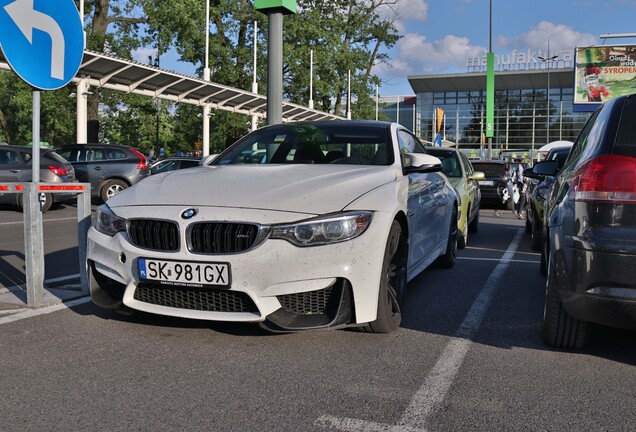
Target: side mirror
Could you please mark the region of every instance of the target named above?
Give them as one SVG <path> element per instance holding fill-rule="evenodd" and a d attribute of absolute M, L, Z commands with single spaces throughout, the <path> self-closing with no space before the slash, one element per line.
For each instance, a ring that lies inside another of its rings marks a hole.
<path fill-rule="evenodd" d="M 485 179 L 485 173 L 480 171 L 475 171 L 469 178 L 472 180 L 478 181 L 481 180 Z"/>
<path fill-rule="evenodd" d="M 523 170 L 523 176 L 526 178 L 530 178 L 534 179 L 541 180 L 543 176 L 538 175 L 534 173 L 533 168 L 527 168 Z"/>
<path fill-rule="evenodd" d="M 442 172 L 442 163 L 439 158 L 423 153 L 407 153 L 402 155 L 402 159 L 404 163 L 404 167 L 405 173 L 417 173 Z"/>
<path fill-rule="evenodd" d="M 219 154 L 211 154 L 209 155 L 204 157 L 199 161 L 199 165 L 204 166 L 206 166 L 210 164 L 218 155 Z"/>
<path fill-rule="evenodd" d="M 558 162 L 553 160 L 548 160 L 546 161 L 542 161 L 535 163 L 532 169 L 532 173 L 537 176 L 555 176 L 559 170 L 558 166 Z"/>

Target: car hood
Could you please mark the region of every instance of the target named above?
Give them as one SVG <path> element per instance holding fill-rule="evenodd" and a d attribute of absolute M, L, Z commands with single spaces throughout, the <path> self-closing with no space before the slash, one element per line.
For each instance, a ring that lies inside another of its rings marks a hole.
<path fill-rule="evenodd" d="M 397 168 L 392 166 L 311 165 L 291 165 L 235 165 L 209 166 L 171 172 L 147 177 L 136 185 L 111 198 L 107 204 L 112 208 L 127 206 L 154 206 L 171 205 L 224 207 L 261 209 L 316 214 L 323 214 L 341 210 L 357 198 L 382 185 L 397 180 Z"/>

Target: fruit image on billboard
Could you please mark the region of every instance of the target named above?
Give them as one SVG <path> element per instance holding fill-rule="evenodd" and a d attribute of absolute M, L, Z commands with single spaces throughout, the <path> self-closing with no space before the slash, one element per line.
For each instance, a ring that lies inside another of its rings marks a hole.
<path fill-rule="evenodd" d="M 597 104 L 602 103 L 621 95 L 636 93 L 636 45 L 577 47 L 575 63 L 575 104 Z"/>

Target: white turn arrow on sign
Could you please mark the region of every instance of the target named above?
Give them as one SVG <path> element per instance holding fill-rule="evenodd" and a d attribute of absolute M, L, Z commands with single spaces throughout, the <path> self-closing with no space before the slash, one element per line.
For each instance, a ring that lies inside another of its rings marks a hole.
<path fill-rule="evenodd" d="M 33 30 L 38 29 L 50 35 L 52 45 L 51 78 L 64 79 L 64 64 L 65 42 L 63 33 L 57 22 L 50 16 L 38 11 L 34 10 L 34 0 L 17 0 L 3 7 L 7 13 L 15 23 L 20 30 L 31 44 L 33 39 Z"/>

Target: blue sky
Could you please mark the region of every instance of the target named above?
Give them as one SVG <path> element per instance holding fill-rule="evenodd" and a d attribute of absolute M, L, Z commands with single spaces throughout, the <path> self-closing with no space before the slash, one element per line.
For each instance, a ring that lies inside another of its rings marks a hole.
<path fill-rule="evenodd" d="M 413 91 L 408 82 L 407 76 L 444 73 L 467 72 L 466 58 L 480 57 L 488 50 L 489 38 L 489 0 L 384 0 L 395 4 L 381 11 L 386 17 L 395 19 L 395 25 L 403 37 L 389 53 L 390 61 L 388 65 L 380 65 L 374 70 L 383 81 L 380 91 L 380 96 L 412 95 Z M 522 53 L 542 51 L 545 55 L 550 40 L 550 55 L 556 55 L 573 51 L 575 46 L 602 44 L 601 34 L 636 33 L 636 0 L 535 0 L 531 1 L 507 0 L 493 0 L 493 51 L 498 55 L 506 55 L 513 52 Z M 170 53 L 162 56 L 162 67 L 192 75 L 195 68 L 191 65 L 176 62 L 176 55 Z M 636 44 L 636 38 L 626 39 L 607 39 L 606 44 Z M 140 61 L 148 61 L 146 54 Z"/>

